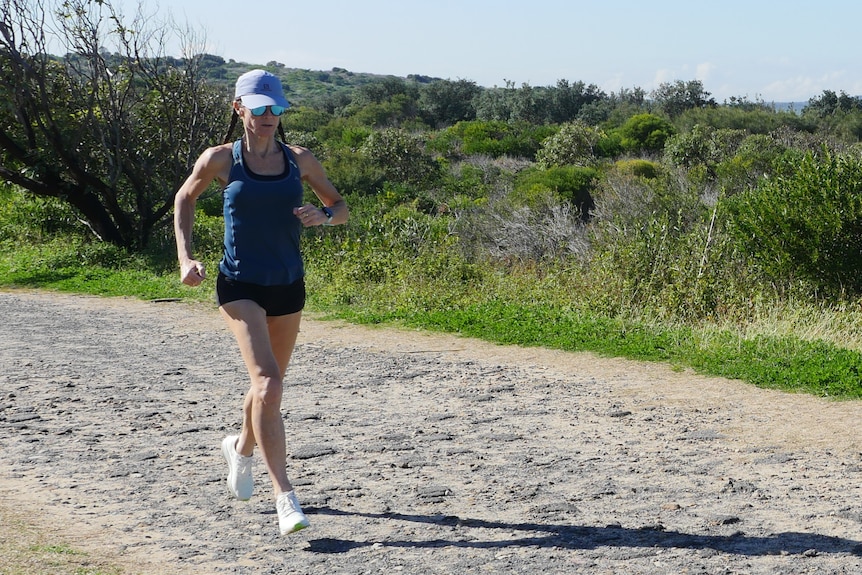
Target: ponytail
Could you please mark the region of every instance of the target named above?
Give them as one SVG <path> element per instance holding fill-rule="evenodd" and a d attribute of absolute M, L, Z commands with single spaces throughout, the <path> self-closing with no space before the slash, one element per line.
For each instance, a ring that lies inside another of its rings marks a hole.
<path fill-rule="evenodd" d="M 233 132 L 239 116 L 236 109 L 232 109 L 232 113 L 229 127 L 223 143 L 229 143 L 231 140 Z"/>

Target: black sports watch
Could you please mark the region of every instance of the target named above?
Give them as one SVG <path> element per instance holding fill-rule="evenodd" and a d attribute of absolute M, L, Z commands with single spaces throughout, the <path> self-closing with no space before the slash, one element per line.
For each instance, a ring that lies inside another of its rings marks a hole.
<path fill-rule="evenodd" d="M 325 205 L 322 209 L 323 213 L 325 214 L 328 219 L 327 220 L 323 225 L 332 225 L 332 220 L 334 216 L 334 213 L 332 209 L 326 206 Z"/>

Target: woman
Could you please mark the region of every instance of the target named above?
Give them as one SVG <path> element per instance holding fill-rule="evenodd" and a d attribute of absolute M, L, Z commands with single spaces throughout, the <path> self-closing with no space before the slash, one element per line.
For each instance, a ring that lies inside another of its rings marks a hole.
<path fill-rule="evenodd" d="M 228 464 L 227 484 L 234 497 L 247 501 L 254 491 L 250 459 L 257 444 L 274 488 L 280 531 L 284 535 L 309 526 L 287 476 L 285 432 L 280 409 L 285 375 L 298 334 L 305 300 L 304 269 L 299 246 L 302 227 L 342 224 L 348 220 L 348 208 L 317 159 L 308 149 L 279 142 L 275 137 L 280 128 L 280 116 L 289 105 L 278 77 L 259 69 L 243 74 L 236 82 L 231 131 L 238 117 L 243 122 L 244 134 L 239 140 L 206 149 L 197 160 L 191 173 L 176 194 L 174 223 L 182 283 L 197 287 L 207 276 L 203 264 L 193 258 L 191 244 L 196 200 L 215 179 L 223 186 L 225 229 L 223 258 L 220 262 L 216 288 L 219 309 L 237 341 L 251 380 L 244 402 L 241 433 L 225 437 L 221 447 Z M 307 183 L 324 206 L 320 208 L 303 201 L 303 182 Z"/>

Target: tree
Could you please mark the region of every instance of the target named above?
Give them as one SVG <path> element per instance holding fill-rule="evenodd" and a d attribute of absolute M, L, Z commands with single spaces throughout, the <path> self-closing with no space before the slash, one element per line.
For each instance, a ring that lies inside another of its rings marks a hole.
<path fill-rule="evenodd" d="M 487 121 L 512 121 L 520 118 L 519 113 L 525 109 L 525 105 L 530 95 L 523 96 L 521 90 L 517 89 L 514 82 L 507 80 L 504 87 L 486 88 L 477 95 L 474 101 L 477 119 Z"/>
<path fill-rule="evenodd" d="M 361 86 L 356 90 L 353 100 L 354 105 L 361 107 L 369 103 L 374 103 L 378 104 L 386 102 L 398 95 L 405 95 L 414 101 L 419 99 L 418 89 L 415 85 L 406 83 L 404 79 L 392 76 L 388 76 L 375 81 Z"/>
<path fill-rule="evenodd" d="M 475 82 L 464 80 L 453 81 L 449 80 L 438 80 L 426 85 L 421 89 L 420 102 L 420 111 L 422 116 L 427 124 L 438 129 L 447 126 L 453 125 L 460 121 L 468 121 L 476 119 L 476 111 L 472 101 L 482 91 Z"/>
<path fill-rule="evenodd" d="M 830 90 L 824 90 L 821 96 L 809 99 L 808 103 L 803 109 L 803 114 L 809 114 L 818 117 L 823 117 L 836 114 L 842 112 L 850 112 L 862 110 L 862 98 L 850 96 L 843 91 L 838 94 Z"/>
<path fill-rule="evenodd" d="M 607 95 L 595 85 L 586 86 L 582 81 L 571 84 L 566 80 L 560 79 L 555 86 L 547 89 L 548 95 L 544 122 L 559 124 L 571 121 L 577 118 L 583 107 L 607 99 Z"/>
<path fill-rule="evenodd" d="M 161 51 L 172 33 L 178 35 L 188 50 L 197 44 L 193 34 L 162 22 L 152 29 L 140 10 L 130 23 L 106 0 L 68 0 L 54 4 L 41 0 L 2 0 L 0 19 L 0 100 L 0 177 L 36 196 L 56 198 L 69 204 L 84 224 L 101 240 L 134 250 L 145 247 L 155 229 L 166 226 L 176 191 L 203 147 L 215 143 L 220 124 L 226 121 L 228 98 L 205 84 L 203 69 L 213 63 L 202 55 L 180 59 L 168 58 Z M 57 45 L 66 50 L 63 57 L 52 56 L 48 49 Z"/>
<path fill-rule="evenodd" d="M 674 118 L 689 109 L 697 108 L 716 107 L 717 103 L 704 88 L 701 81 L 695 80 L 685 82 L 678 80 L 672 83 L 662 83 L 657 89 L 652 92 L 652 98 L 667 115 Z"/>
<path fill-rule="evenodd" d="M 813 119 L 819 130 L 824 133 L 848 142 L 854 143 L 862 140 L 862 98 L 850 96 L 843 91 L 838 94 L 829 90 L 825 90 L 819 98 L 811 98 L 803 110 L 803 117 Z"/>

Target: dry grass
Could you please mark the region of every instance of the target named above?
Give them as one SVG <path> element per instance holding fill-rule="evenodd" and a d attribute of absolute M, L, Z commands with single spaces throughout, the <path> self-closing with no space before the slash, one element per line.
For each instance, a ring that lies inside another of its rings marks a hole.
<path fill-rule="evenodd" d="M 124 572 L 106 560 L 74 547 L 43 530 L 27 519 L 24 515 L 0 505 L 0 575 L 120 575 Z"/>
<path fill-rule="evenodd" d="M 831 343 L 838 347 L 855 351 L 862 352 L 862 302 L 834 306 L 829 308 L 795 302 L 790 302 L 776 307 L 771 307 L 751 319 L 745 330 L 753 334 L 783 337 L 794 337 L 809 341 L 823 341 Z"/>

